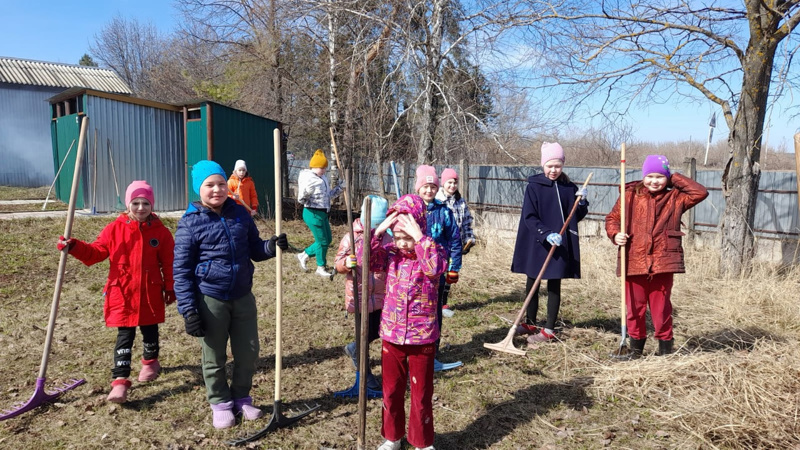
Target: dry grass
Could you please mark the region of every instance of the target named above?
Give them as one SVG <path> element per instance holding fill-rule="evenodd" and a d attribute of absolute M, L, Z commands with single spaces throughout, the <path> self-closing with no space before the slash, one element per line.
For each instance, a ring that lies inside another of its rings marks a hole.
<path fill-rule="evenodd" d="M 615 448 L 788 448 L 800 445 L 800 429 L 796 417 L 800 354 L 798 350 L 797 269 L 778 273 L 765 266 L 746 279 L 725 282 L 716 278 L 716 254 L 706 251 L 688 252 L 689 273 L 677 277 L 673 295 L 678 354 L 667 357 L 649 356 L 636 362 L 614 363 L 606 357 L 619 343 L 619 284 L 613 275 L 614 249 L 605 239 L 583 239 L 583 279 L 563 282 L 561 343 L 541 346 L 522 357 L 485 350 L 482 343 L 502 341 L 509 327 L 499 316 L 513 318 L 522 302 L 525 278 L 508 272 L 513 247 L 485 229 L 480 232 L 491 243 L 479 245 L 466 259 L 462 277 L 450 295 L 457 314 L 445 322 L 443 361 L 463 360 L 464 368 L 435 375 L 436 447 L 440 449 Z M 108 265 L 87 268 L 70 259 L 48 372 L 48 383 L 84 376 L 88 384 L 64 395 L 57 403 L 0 423 L 0 448 L 220 448 L 225 440 L 264 425 L 265 420 L 223 431 L 212 430 L 199 367 L 199 345 L 183 332 L 183 322 L 172 309 L 161 329 L 163 374 L 155 383 L 134 383 L 129 402 L 121 407 L 105 403 L 115 331 L 103 328 L 100 295 Z M 353 318 L 344 316 L 342 277 L 330 282 L 300 271 L 292 254 L 284 256 L 284 345 L 282 399 L 288 408 L 316 401 L 321 409 L 291 428 L 278 430 L 252 446 L 256 448 L 355 448 L 357 402 L 332 398 L 332 392 L 352 385 L 353 370 L 340 348 L 352 339 Z M 61 219 L 0 222 L 0 329 L 0 408 L 31 394 L 41 355 L 58 256 L 51 244 L 64 227 Z M 254 289 L 259 305 L 262 349 L 253 391 L 256 402 L 271 411 L 274 374 L 274 261 L 258 264 Z M 380 401 L 368 402 L 367 449 L 380 444 Z M 109 219 L 83 218 L 75 224 L 75 234 L 84 240 L 93 238 Z M 283 225 L 298 248 L 312 241 L 302 222 L 288 221 Z M 344 226 L 334 228 L 335 242 L 346 232 Z M 264 235 L 272 234 L 271 224 L 260 223 Z M 373 365 L 377 365 L 377 343 L 372 346 Z M 654 342 L 649 342 L 645 353 L 652 353 Z"/>

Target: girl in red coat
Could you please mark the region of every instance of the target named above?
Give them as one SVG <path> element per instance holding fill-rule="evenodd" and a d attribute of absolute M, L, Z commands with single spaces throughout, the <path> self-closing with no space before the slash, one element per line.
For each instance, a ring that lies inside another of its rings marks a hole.
<path fill-rule="evenodd" d="M 131 383 L 128 379 L 131 372 L 131 354 L 137 326 L 141 329 L 143 345 L 142 367 L 138 377 L 138 381 L 151 381 L 157 378 L 161 367 L 158 360 L 159 350 L 158 324 L 165 321 L 165 305 L 176 301 L 173 286 L 173 258 L 174 241 L 171 233 L 152 211 L 154 200 L 152 187 L 145 181 L 134 181 L 127 188 L 125 198 L 127 210 L 113 222 L 105 227 L 93 243 L 87 243 L 77 239 L 60 237 L 58 244 L 59 251 L 68 248 L 69 253 L 88 266 L 110 258 L 110 268 L 107 282 L 103 291 L 106 327 L 118 327 L 117 341 L 114 351 L 114 366 L 111 371 L 113 379 L 108 401 L 118 403 L 125 403 Z"/>
<path fill-rule="evenodd" d="M 626 319 L 632 359 L 642 355 L 647 335 L 645 320 L 646 311 L 649 305 L 654 330 L 654 336 L 658 341 L 658 356 L 673 352 L 673 335 L 671 293 L 674 273 L 684 273 L 685 269 L 681 241 L 684 233 L 680 231 L 682 214 L 709 196 L 706 188 L 689 178 L 677 173 L 670 173 L 667 157 L 660 155 L 648 155 L 642 169 L 644 180 L 627 183 L 625 191 L 626 230 L 621 230 L 620 209 L 619 199 L 604 221 L 608 237 L 618 246 L 620 252 L 625 251 L 627 263 L 625 284 L 627 315 Z M 618 260 L 617 274 L 621 274 Z"/>

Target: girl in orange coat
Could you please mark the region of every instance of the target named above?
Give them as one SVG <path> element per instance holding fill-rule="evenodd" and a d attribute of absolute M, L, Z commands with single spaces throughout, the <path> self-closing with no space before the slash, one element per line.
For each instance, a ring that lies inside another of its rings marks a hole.
<path fill-rule="evenodd" d="M 626 230 L 621 230 L 620 209 L 619 199 L 604 221 L 608 237 L 625 252 L 627 261 L 625 286 L 627 313 L 627 330 L 630 338 L 631 358 L 637 358 L 642 355 L 647 335 L 645 320 L 646 311 L 649 305 L 653 325 L 655 329 L 654 336 L 659 342 L 657 356 L 673 352 L 673 335 L 671 293 L 674 273 L 685 273 L 685 268 L 681 241 L 684 233 L 680 231 L 682 214 L 709 196 L 706 188 L 689 178 L 677 173 L 670 173 L 667 157 L 660 155 L 649 155 L 645 160 L 642 171 L 644 180 L 627 183 L 625 191 Z M 617 274 L 621 273 L 618 259 Z"/>
<path fill-rule="evenodd" d="M 142 368 L 139 374 L 138 381 L 151 381 L 157 378 L 161 367 L 159 361 L 159 339 L 158 324 L 165 321 L 165 305 L 175 302 L 173 274 L 173 258 L 174 240 L 172 234 L 152 211 L 154 200 L 152 187 L 145 181 L 134 181 L 127 188 L 125 198 L 127 210 L 114 221 L 105 227 L 92 244 L 73 238 L 66 240 L 61 236 L 57 245 L 59 251 L 68 248 L 69 253 L 88 266 L 111 258 L 108 279 L 103 291 L 106 327 L 118 327 L 117 341 L 115 346 L 112 388 L 107 400 L 116 403 L 125 403 L 131 383 L 128 379 L 131 372 L 131 353 L 137 325 L 141 331 L 143 344 Z"/>
<path fill-rule="evenodd" d="M 248 171 L 244 160 L 237 160 L 233 171 L 228 181 L 228 195 L 239 204 L 245 206 L 252 216 L 256 215 L 258 210 L 258 198 L 253 180 Z"/>

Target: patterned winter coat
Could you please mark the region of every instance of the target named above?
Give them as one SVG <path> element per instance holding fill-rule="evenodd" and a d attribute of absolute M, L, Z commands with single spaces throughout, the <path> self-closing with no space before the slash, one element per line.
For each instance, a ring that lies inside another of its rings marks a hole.
<path fill-rule="evenodd" d="M 235 201 L 240 205 L 244 204 L 253 210 L 257 210 L 259 203 L 257 194 L 253 180 L 250 176 L 246 176 L 241 180 L 236 174 L 232 174 L 228 181 L 229 197 L 233 198 L 233 194 L 239 194 L 239 200 Z"/>
<path fill-rule="evenodd" d="M 462 264 L 462 251 L 463 249 L 460 231 L 452 211 L 442 202 L 434 198 L 427 206 L 427 213 L 426 218 L 427 226 L 427 230 L 426 234 L 431 237 L 446 250 L 449 263 L 446 271 L 460 271 Z"/>
<path fill-rule="evenodd" d="M 531 278 L 537 277 L 552 246 L 545 240 L 550 233 L 558 233 L 575 202 L 578 187 L 571 182 L 549 180 L 542 172 L 528 178 L 511 267 L 512 273 L 522 273 Z M 578 235 L 578 222 L 584 218 L 588 212 L 588 202 L 581 202 L 562 237 L 562 244 L 556 248 L 542 278 L 546 280 L 572 278 L 580 278 L 580 251 Z"/>
<path fill-rule="evenodd" d="M 200 293 L 223 301 L 239 298 L 251 291 L 254 271 L 253 261 L 262 261 L 276 256 L 268 248 L 268 242 L 260 238 L 258 229 L 246 209 L 228 197 L 222 207 L 221 216 L 198 202 L 191 203 L 184 216 L 180 219 L 175 237 L 174 266 L 175 288 L 179 313 L 186 317 L 189 313 L 197 312 L 197 303 Z"/>
<path fill-rule="evenodd" d="M 69 253 L 89 267 L 108 258 L 110 263 L 107 283 L 103 289 L 105 322 L 107 327 L 131 327 L 163 323 L 165 318 L 165 303 L 164 292 L 173 290 L 173 253 L 174 241 L 171 233 L 153 213 L 149 221 L 141 222 L 131 219 L 124 213 L 103 229 L 96 240 L 90 244 L 77 239 Z"/>
<path fill-rule="evenodd" d="M 318 176 L 310 169 L 304 169 L 299 173 L 297 190 L 298 196 L 298 200 L 304 207 L 324 210 L 329 212 L 332 199 L 340 195 L 345 190 L 342 184 L 331 189 L 330 183 L 326 175 Z"/>
<path fill-rule="evenodd" d="M 348 312 L 353 314 L 356 310 L 356 305 L 360 305 L 363 285 L 362 276 L 362 260 L 358 257 L 358 265 L 355 269 L 359 280 L 359 299 L 354 299 L 353 284 L 353 272 L 345 266 L 347 257 L 354 253 L 350 244 L 350 236 L 348 232 L 341 240 L 335 259 L 335 270 L 341 274 L 346 274 L 345 289 L 345 305 Z M 372 312 L 383 308 L 386 279 L 386 272 L 370 272 L 368 312 Z M 363 247 L 364 228 L 359 217 L 353 221 L 354 237 L 356 241 L 356 250 L 355 254 L 360 255 Z M 392 237 L 384 233 L 381 244 L 386 245 L 392 243 Z"/>
<path fill-rule="evenodd" d="M 383 244 L 383 238 L 372 236 L 370 263 L 372 272 L 385 271 L 387 275 L 385 295 L 380 327 L 380 336 L 385 341 L 400 345 L 422 345 L 434 343 L 439 337 L 439 329 L 437 322 L 438 285 L 440 276 L 444 273 L 447 267 L 446 251 L 431 238 L 426 236 L 416 243 L 413 256 L 405 256 L 393 243 Z M 396 211 L 411 214 L 420 226 L 421 230 L 425 228 L 424 202 L 417 195 L 403 195 L 389 210 L 387 216 Z"/>
<path fill-rule="evenodd" d="M 456 223 L 460 230 L 461 242 L 465 245 L 469 242 L 475 243 L 475 239 L 472 225 L 473 219 L 466 201 L 457 190 L 452 196 L 448 196 L 441 187 L 436 195 L 436 199 L 442 201 L 453 213 Z"/>
<path fill-rule="evenodd" d="M 653 194 L 638 181 L 626 183 L 626 227 L 629 238 L 626 248 L 627 276 L 667 273 L 685 273 L 684 256 L 682 245 L 681 218 L 683 213 L 703 201 L 708 195 L 707 189 L 695 181 L 678 173 L 672 173 L 667 188 Z M 619 198 L 605 220 L 605 226 L 608 237 L 614 242 L 615 235 L 621 231 Z M 617 275 L 620 276 L 620 258 L 618 249 Z"/>

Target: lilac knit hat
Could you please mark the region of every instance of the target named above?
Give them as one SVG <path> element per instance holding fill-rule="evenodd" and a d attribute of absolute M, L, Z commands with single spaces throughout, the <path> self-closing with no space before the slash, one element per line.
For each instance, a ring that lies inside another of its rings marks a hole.
<path fill-rule="evenodd" d="M 426 227 L 426 206 L 422 198 L 414 194 L 407 194 L 400 197 L 387 211 L 387 216 L 395 212 L 402 214 L 407 214 L 411 215 L 423 231 L 424 234 Z"/>
<path fill-rule="evenodd" d="M 152 187 L 144 180 L 133 181 L 126 189 L 125 198 L 125 205 L 129 206 L 132 200 L 136 198 L 145 198 L 149 202 L 151 206 L 154 206 L 154 196 Z"/>
<path fill-rule="evenodd" d="M 557 159 L 565 163 L 565 158 L 564 151 L 560 144 L 556 143 L 552 143 L 544 142 L 541 148 L 541 165 L 544 166 L 548 161 Z"/>
<path fill-rule="evenodd" d="M 663 155 L 648 155 L 645 160 L 642 167 L 642 172 L 643 176 L 647 176 L 649 174 L 656 173 L 661 174 L 669 178 L 671 174 L 668 159 Z"/>

